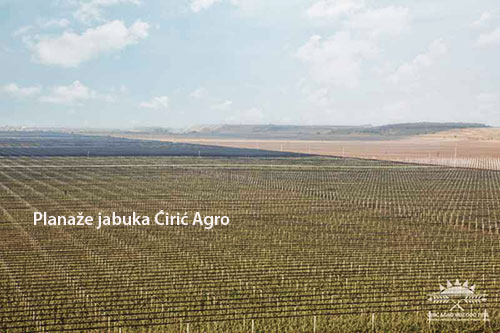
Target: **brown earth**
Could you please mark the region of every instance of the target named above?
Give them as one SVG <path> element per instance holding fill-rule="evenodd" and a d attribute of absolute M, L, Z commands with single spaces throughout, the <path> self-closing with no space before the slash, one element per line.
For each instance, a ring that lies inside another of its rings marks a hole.
<path fill-rule="evenodd" d="M 284 151 L 325 155 L 401 161 L 420 159 L 424 160 L 478 158 L 500 158 L 500 128 L 480 128 L 478 129 L 461 129 L 420 136 L 415 136 L 397 140 L 377 140 L 321 141 L 299 140 L 271 140 L 249 139 L 211 138 L 193 138 L 180 136 L 133 134 L 120 135 L 121 137 L 165 141 L 212 145 L 241 148 L 253 148 L 278 151 Z"/>

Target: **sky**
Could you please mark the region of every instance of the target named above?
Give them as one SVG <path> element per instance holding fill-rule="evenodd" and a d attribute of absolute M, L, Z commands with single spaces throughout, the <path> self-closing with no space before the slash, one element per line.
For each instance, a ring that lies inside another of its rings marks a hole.
<path fill-rule="evenodd" d="M 429 121 L 478 122 L 500 127 L 500 5 L 497 0 L 398 0 L 176 0 L 0 0 L 0 126 L 113 128 L 156 127 L 184 128 L 204 124 L 377 125 L 391 123 Z"/>

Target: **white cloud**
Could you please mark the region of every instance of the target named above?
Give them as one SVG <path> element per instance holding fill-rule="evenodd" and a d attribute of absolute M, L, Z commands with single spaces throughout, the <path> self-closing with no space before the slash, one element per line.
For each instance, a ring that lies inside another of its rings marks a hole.
<path fill-rule="evenodd" d="M 75 81 L 71 84 L 66 86 L 59 86 L 52 88 L 50 94 L 45 96 L 39 97 L 41 102 L 66 105 L 81 105 L 84 101 L 101 98 L 97 93 L 81 83 L 80 81 Z"/>
<path fill-rule="evenodd" d="M 498 18 L 499 14 L 499 12 L 497 11 L 484 11 L 479 18 L 472 23 L 472 26 L 475 27 L 481 27 L 485 26 L 494 19 Z"/>
<path fill-rule="evenodd" d="M 38 25 L 42 28 L 46 29 L 53 28 L 64 28 L 69 26 L 70 25 L 70 21 L 69 20 L 65 18 L 60 18 L 62 19 L 42 19 L 38 20 Z"/>
<path fill-rule="evenodd" d="M 24 35 L 33 30 L 33 26 L 29 25 L 27 25 L 19 28 L 15 31 L 14 30 L 13 37 L 20 36 Z"/>
<path fill-rule="evenodd" d="M 15 83 L 11 83 L 2 87 L 1 90 L 10 95 L 16 97 L 27 97 L 35 95 L 40 94 L 41 90 L 41 88 L 37 86 L 29 87 L 20 87 L 16 84 Z"/>
<path fill-rule="evenodd" d="M 198 99 L 200 99 L 206 96 L 207 94 L 207 90 L 203 87 L 201 87 L 191 92 L 190 96 L 193 98 Z"/>
<path fill-rule="evenodd" d="M 369 8 L 363 0 L 320 0 L 307 9 L 307 15 L 312 18 L 326 18 L 341 19 L 346 29 L 360 30 L 366 32 L 375 37 L 383 34 L 392 35 L 397 35 L 409 29 L 409 8 L 392 6 L 378 8 Z"/>
<path fill-rule="evenodd" d="M 363 9 L 365 5 L 363 0 L 322 0 L 313 4 L 307 11 L 307 15 L 312 18 L 338 18 L 342 16 L 349 15 Z"/>
<path fill-rule="evenodd" d="M 75 18 L 85 23 L 90 23 L 93 21 L 104 21 L 103 14 L 103 8 L 125 3 L 128 3 L 138 5 L 142 4 L 140 0 L 80 0 L 78 3 L 78 7 L 74 14 Z"/>
<path fill-rule="evenodd" d="M 255 12 L 257 8 L 260 8 L 264 3 L 264 6 L 270 3 L 266 0 L 225 0 L 225 2 L 230 4 L 236 7 L 241 11 L 248 13 Z M 190 7 L 193 12 L 197 13 L 208 9 L 217 3 L 224 1 L 222 0 L 191 0 Z"/>
<path fill-rule="evenodd" d="M 60 19 L 37 19 L 37 25 L 29 25 L 23 26 L 17 29 L 13 34 L 14 37 L 18 36 L 22 36 L 26 37 L 26 35 L 34 30 L 47 29 L 60 28 L 64 28 L 70 25 L 70 21 L 64 18 Z"/>
<path fill-rule="evenodd" d="M 221 101 L 212 105 L 211 108 L 211 109 L 218 110 L 227 110 L 231 107 L 232 103 L 232 101 L 228 100 L 224 100 L 226 101 Z"/>
<path fill-rule="evenodd" d="M 209 8 L 216 3 L 222 1 L 220 0 L 192 0 L 190 6 L 191 10 L 196 13 Z"/>
<path fill-rule="evenodd" d="M 282 12 L 283 8 L 283 4 L 279 1 L 259 0 L 190 0 L 190 7 L 191 11 L 197 13 L 202 11 L 207 10 L 213 6 L 218 3 L 225 3 L 230 5 L 234 7 L 238 10 L 238 15 L 250 17 L 258 17 L 262 18 L 263 16 L 268 14 L 273 15 L 278 8 L 278 14 Z"/>
<path fill-rule="evenodd" d="M 429 47 L 426 52 L 418 55 L 410 62 L 400 65 L 395 72 L 389 76 L 389 81 L 395 84 L 414 84 L 421 78 L 422 72 L 434 64 L 443 56 L 447 53 L 447 46 L 443 40 L 435 40 Z"/>
<path fill-rule="evenodd" d="M 477 46 L 483 48 L 491 47 L 500 46 L 500 28 L 498 28 L 490 32 L 481 34 L 477 42 Z"/>
<path fill-rule="evenodd" d="M 141 102 L 139 106 L 143 108 L 156 109 L 168 109 L 169 104 L 169 100 L 168 96 L 161 96 L 157 97 L 153 97 L 151 101 L 147 102 Z"/>
<path fill-rule="evenodd" d="M 126 47 L 137 43 L 148 36 L 149 24 L 139 20 L 127 28 L 122 21 L 115 21 L 109 22 L 95 28 L 88 29 L 80 35 L 72 32 L 65 32 L 61 35 L 56 37 L 43 37 L 38 40 L 28 44 L 32 49 L 34 53 L 34 59 L 42 64 L 51 65 L 56 65 L 64 67 L 77 67 L 83 62 L 93 59 L 101 54 L 120 50 Z"/>
<path fill-rule="evenodd" d="M 318 90 L 311 90 L 306 93 L 308 100 L 317 106 L 328 105 L 328 88 L 332 85 L 350 87 L 354 87 L 358 85 L 365 66 L 371 61 L 375 60 L 381 51 L 379 37 L 386 36 L 396 36 L 409 30 L 410 26 L 409 8 L 397 6 L 390 6 L 379 8 L 372 8 L 363 0 L 319 0 L 307 9 L 308 16 L 312 18 L 326 18 L 333 22 L 338 21 L 341 30 L 337 31 L 334 35 L 327 39 L 317 36 L 311 37 L 307 43 L 300 48 L 297 53 L 298 58 L 310 66 L 312 77 L 323 87 Z"/>
<path fill-rule="evenodd" d="M 379 51 L 376 45 L 372 42 L 368 40 L 357 40 L 352 38 L 349 32 L 338 32 L 328 39 L 323 39 L 319 36 L 312 36 L 307 43 L 298 49 L 297 55 L 300 60 L 309 65 L 313 78 L 317 81 L 323 84 L 353 87 L 357 85 L 361 74 L 362 61 L 376 57 Z"/>
<path fill-rule="evenodd" d="M 407 8 L 390 6 L 382 8 L 365 10 L 352 16 L 346 23 L 347 27 L 353 29 L 357 29 L 365 31 L 372 36 L 376 37 L 382 35 L 398 35 L 408 30 L 410 25 L 409 22 L 409 13 Z"/>

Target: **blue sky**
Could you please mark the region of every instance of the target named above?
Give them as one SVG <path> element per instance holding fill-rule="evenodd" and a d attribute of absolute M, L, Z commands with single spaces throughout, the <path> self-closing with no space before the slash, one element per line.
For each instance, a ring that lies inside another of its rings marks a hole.
<path fill-rule="evenodd" d="M 0 0 L 0 125 L 56 127 L 89 127 L 128 128 L 140 126 L 185 127 L 200 124 L 237 123 L 252 124 L 377 124 L 420 121 L 456 121 L 479 122 L 500 126 L 500 6 L 493 0 L 390 1 L 386 0 L 187 0 L 171 1 L 149 0 Z"/>

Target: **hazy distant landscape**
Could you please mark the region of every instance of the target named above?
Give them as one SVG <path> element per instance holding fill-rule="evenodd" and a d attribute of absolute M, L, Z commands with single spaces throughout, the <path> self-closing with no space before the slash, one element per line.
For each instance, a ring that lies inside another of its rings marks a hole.
<path fill-rule="evenodd" d="M 106 134 L 122 137 L 151 140 L 179 142 L 204 145 L 212 145 L 225 147 L 261 149 L 273 151 L 323 155 L 328 156 L 351 157 L 439 165 L 500 169 L 500 129 L 480 124 L 454 123 L 408 123 L 371 127 L 298 126 L 254 125 L 239 126 L 227 125 L 205 127 L 174 134 L 164 130 L 112 132 Z"/>
<path fill-rule="evenodd" d="M 257 139 L 320 140 L 340 141 L 343 140 L 371 140 L 400 139 L 410 136 L 437 133 L 451 130 L 464 129 L 485 129 L 491 127 L 484 124 L 468 123 L 427 123 L 415 123 L 393 124 L 378 126 L 329 126 L 295 125 L 215 125 L 202 125 L 190 127 L 185 129 L 153 128 L 141 128 L 125 131 L 109 131 L 129 135 L 150 135 L 154 136 L 169 135 L 173 137 L 194 138 Z"/>

